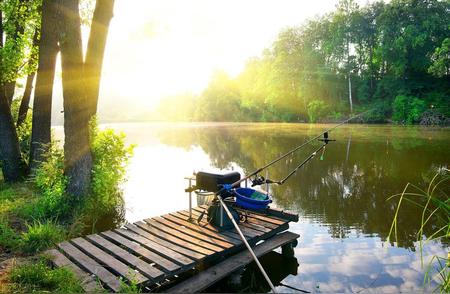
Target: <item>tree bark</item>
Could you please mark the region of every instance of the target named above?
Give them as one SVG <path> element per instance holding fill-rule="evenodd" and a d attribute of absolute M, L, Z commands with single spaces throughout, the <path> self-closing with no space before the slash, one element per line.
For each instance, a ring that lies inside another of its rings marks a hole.
<path fill-rule="evenodd" d="M 114 0 L 97 0 L 93 16 L 87 51 L 85 64 L 86 84 L 86 93 L 89 104 L 89 119 L 97 113 L 97 109 L 101 75 L 103 61 L 110 20 L 113 16 Z"/>
<path fill-rule="evenodd" d="M 64 145 L 65 167 L 65 172 L 69 179 L 67 190 L 68 193 L 76 197 L 81 197 L 87 193 L 90 185 L 92 162 L 92 158 L 89 139 L 88 110 L 89 105 L 86 97 L 83 68 L 83 58 L 80 21 L 78 4 L 78 0 L 59 0 L 61 6 L 60 10 L 58 26 L 60 31 L 58 35 L 61 53 L 62 77 L 64 103 L 64 121 L 65 141 Z"/>
<path fill-rule="evenodd" d="M 0 157 L 2 161 L 2 170 L 4 179 L 9 182 L 18 181 L 23 177 L 24 165 L 21 156 L 17 134 L 11 113 L 9 103 L 5 95 L 4 86 L 0 84 L 0 153 Z"/>
<path fill-rule="evenodd" d="M 33 106 L 32 131 L 30 154 L 30 165 L 31 171 L 35 170 L 44 159 L 44 155 L 47 151 L 51 142 L 51 112 L 53 85 L 55 71 L 56 59 L 58 51 L 57 36 L 57 25 L 56 21 L 57 9 L 57 4 L 51 0 L 44 0 L 42 6 L 41 37 L 39 45 L 39 56 L 35 95 Z"/>
<path fill-rule="evenodd" d="M 5 87 L 0 72 L 0 155 L 2 171 L 4 179 L 10 182 L 20 180 L 23 174 L 23 162 L 21 157 L 19 144 L 17 135 L 10 109 L 10 105 L 6 96 Z M 3 25 L 2 12 L 0 9 L 0 48 L 3 48 Z M 0 56 L 0 66 L 3 62 Z"/>

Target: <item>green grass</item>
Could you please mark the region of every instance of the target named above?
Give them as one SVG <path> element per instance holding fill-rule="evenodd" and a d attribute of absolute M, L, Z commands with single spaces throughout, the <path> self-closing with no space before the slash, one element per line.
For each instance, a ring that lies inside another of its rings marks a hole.
<path fill-rule="evenodd" d="M 43 222 L 36 221 L 30 225 L 27 225 L 27 231 L 22 234 L 21 242 L 22 252 L 33 254 L 49 248 L 59 242 L 63 241 L 66 237 L 66 233 L 62 227 L 51 221 Z"/>
<path fill-rule="evenodd" d="M 423 254 L 423 249 L 426 244 L 434 240 L 446 239 L 450 238 L 450 199 L 445 191 L 450 181 L 450 170 L 446 169 L 441 169 L 431 180 L 428 186 L 423 189 L 410 183 L 406 185 L 402 193 L 394 195 L 387 199 L 390 200 L 398 197 L 398 203 L 388 237 L 388 241 L 393 236 L 397 243 L 398 219 L 400 210 L 403 204 L 407 203 L 421 208 L 420 223 L 417 234 L 417 239 L 421 256 L 422 267 L 424 267 Z M 433 280 L 439 281 L 439 288 L 435 289 L 445 293 L 450 292 L 450 251 L 447 256 L 434 256 L 427 264 L 425 274 L 424 283 L 429 284 Z M 431 234 L 425 236 L 425 227 L 430 225 L 432 222 L 436 225 Z"/>
<path fill-rule="evenodd" d="M 0 247 L 12 251 L 17 251 L 20 247 L 20 236 L 16 231 L 12 229 L 7 219 L 3 217 L 0 217 Z"/>
<path fill-rule="evenodd" d="M 49 265 L 47 259 L 41 258 L 35 261 L 28 262 L 13 268 L 9 276 L 12 283 L 9 290 L 12 292 L 18 292 L 25 293 L 46 291 L 68 293 L 73 293 L 84 292 L 79 281 L 70 270 L 63 268 L 52 269 Z"/>

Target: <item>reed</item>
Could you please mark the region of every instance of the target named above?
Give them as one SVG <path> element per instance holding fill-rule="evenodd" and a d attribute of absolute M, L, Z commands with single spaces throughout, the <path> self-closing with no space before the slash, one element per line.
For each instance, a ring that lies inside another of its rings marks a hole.
<path fill-rule="evenodd" d="M 397 234 L 399 213 L 403 204 L 407 203 L 421 208 L 420 223 L 417 234 L 417 243 L 418 241 L 422 268 L 425 268 L 424 284 L 430 284 L 433 279 L 439 281 L 439 287 L 435 289 L 445 293 L 450 291 L 450 265 L 449 261 L 450 251 L 447 257 L 439 256 L 433 256 L 426 266 L 424 266 L 423 248 L 428 242 L 450 238 L 450 199 L 448 195 L 448 183 L 450 180 L 450 170 L 442 167 L 433 177 L 427 187 L 423 189 L 414 184 L 408 183 L 405 187 L 402 193 L 393 195 L 387 199 L 389 201 L 398 198 L 397 206 L 388 237 L 388 243 L 392 236 L 397 243 L 398 241 Z M 424 231 L 426 226 L 433 227 L 431 233 L 426 236 Z M 434 226 L 430 226 L 432 222 Z"/>

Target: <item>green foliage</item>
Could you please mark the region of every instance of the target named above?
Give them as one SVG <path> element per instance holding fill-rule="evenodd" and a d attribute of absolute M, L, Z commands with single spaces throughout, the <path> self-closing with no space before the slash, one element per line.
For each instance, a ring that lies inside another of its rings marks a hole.
<path fill-rule="evenodd" d="M 307 107 L 308 111 L 309 122 L 312 123 L 316 122 L 320 118 L 324 117 L 327 111 L 327 107 L 324 101 L 320 100 L 314 100 L 310 102 L 309 102 Z"/>
<path fill-rule="evenodd" d="M 136 279 L 132 279 L 128 282 L 130 283 L 123 282 L 125 281 L 121 279 L 120 282 L 120 293 L 142 293 L 142 289 L 139 285 L 138 287 L 138 282 Z M 130 274 L 132 274 L 131 272 Z"/>
<path fill-rule="evenodd" d="M 65 234 L 63 228 L 55 223 L 51 221 L 42 222 L 36 221 L 31 224 L 32 225 L 27 225 L 27 231 L 22 234 L 22 239 L 21 244 L 23 252 L 30 253 L 36 253 L 48 248 L 65 239 Z"/>
<path fill-rule="evenodd" d="M 0 217 L 0 247 L 4 249 L 7 249 L 11 251 L 15 251 L 19 246 L 20 244 L 20 238 L 16 231 L 11 228 L 9 223 L 7 219 L 5 217 L 1 216 Z"/>
<path fill-rule="evenodd" d="M 34 182 L 40 192 L 41 196 L 34 210 L 34 217 L 37 219 L 45 219 L 49 218 L 60 219 L 71 215 L 70 211 L 73 209 L 70 199 L 65 193 L 67 183 L 67 179 L 64 173 L 64 161 L 63 150 L 59 148 L 56 144 L 52 144 L 45 156 L 45 161 L 41 163 L 35 172 L 34 178 Z"/>
<path fill-rule="evenodd" d="M 301 26 L 287 28 L 281 32 L 271 46 L 263 51 L 260 57 L 250 59 L 243 71 L 234 79 L 219 73 L 214 75 L 205 91 L 195 99 L 194 111 L 184 106 L 183 115 L 178 115 L 177 105 L 184 105 L 179 99 L 169 107 L 161 108 L 162 118 L 167 111 L 171 119 L 214 121 L 317 121 L 316 113 L 311 118 L 308 113 L 320 105 L 312 101 L 321 101 L 328 107 L 347 117 L 350 113 L 348 98 L 349 90 L 348 77 L 351 76 L 351 90 L 354 107 L 367 109 L 373 105 L 376 109 L 371 116 L 362 119 L 368 122 L 385 122 L 395 113 L 394 121 L 406 123 L 418 123 L 425 106 L 429 106 L 427 96 L 434 92 L 449 101 L 450 86 L 448 82 L 450 63 L 449 59 L 450 11 L 450 2 L 434 0 L 396 0 L 386 3 L 378 1 L 360 8 L 354 0 L 341 0 L 333 12 L 306 22 Z M 397 96 L 404 96 L 407 101 L 392 103 Z M 448 110 L 439 112 L 448 117 Z M 400 106 L 393 111 L 395 105 Z"/>
<path fill-rule="evenodd" d="M 0 58 L 2 61 L 0 64 L 0 84 L 9 81 L 13 81 L 27 74 L 36 70 L 37 60 L 37 46 L 33 46 L 33 38 L 35 31 L 39 31 L 40 25 L 40 7 L 42 4 L 42 0 L 23 1 L 11 0 L 0 1 L 0 9 L 3 15 L 3 26 L 4 32 L 8 37 L 5 39 L 4 46 L 0 48 Z"/>
<path fill-rule="evenodd" d="M 450 75 L 450 38 L 447 38 L 442 42 L 442 46 L 436 48 L 434 53 L 432 57 L 433 62 L 428 69 L 428 72 L 438 77 L 441 77 Z"/>
<path fill-rule="evenodd" d="M 18 137 L 22 159 L 26 163 L 28 163 L 31 143 L 32 120 L 32 116 L 30 111 L 28 111 L 27 115 L 24 121 L 20 126 L 16 128 L 16 130 Z M 13 116 L 13 120 L 16 122 L 17 121 L 20 104 L 20 99 L 14 99 L 11 105 L 11 112 Z"/>
<path fill-rule="evenodd" d="M 41 259 L 36 262 L 22 264 L 14 268 L 10 274 L 10 279 L 14 284 L 11 290 L 15 292 L 24 292 L 26 293 L 40 291 L 46 291 L 66 293 L 76 293 L 83 292 L 80 282 L 70 270 L 66 268 L 61 268 L 53 269 L 48 266 L 48 261 Z"/>
<path fill-rule="evenodd" d="M 426 109 L 426 102 L 416 97 L 410 97 L 403 95 L 399 95 L 395 97 L 393 104 L 393 120 L 398 123 L 404 123 L 411 124 L 417 122 L 419 122 L 422 114 Z"/>
<path fill-rule="evenodd" d="M 391 196 L 388 200 L 399 198 L 396 210 L 389 234 L 388 239 L 392 238 L 397 241 L 398 214 L 403 203 L 411 204 L 422 209 L 421 220 L 417 233 L 417 241 L 419 244 L 423 267 L 423 248 L 429 241 L 450 237 L 450 199 L 444 190 L 450 182 L 450 174 L 448 169 L 443 168 L 436 173 L 427 187 L 423 189 L 415 185 L 408 183 L 405 187 L 402 193 Z M 440 291 L 447 293 L 450 289 L 450 263 L 449 256 L 445 257 L 435 256 L 428 262 L 426 269 L 425 282 L 430 282 L 435 278 L 440 281 Z M 425 228 L 431 224 L 433 220 L 436 225 L 432 228 L 432 234 L 424 237 Z M 433 275 L 432 270 L 437 270 Z M 437 263 L 436 267 L 432 266 Z"/>
<path fill-rule="evenodd" d="M 100 131 L 95 120 L 92 120 L 90 127 L 90 134 L 93 159 L 91 191 L 87 198 L 84 207 L 84 214 L 94 227 L 98 219 L 107 215 L 114 214 L 123 201 L 120 185 L 125 179 L 126 169 L 129 159 L 132 157 L 134 145 L 126 146 L 125 141 L 125 134 L 116 134 L 112 129 L 107 129 Z"/>

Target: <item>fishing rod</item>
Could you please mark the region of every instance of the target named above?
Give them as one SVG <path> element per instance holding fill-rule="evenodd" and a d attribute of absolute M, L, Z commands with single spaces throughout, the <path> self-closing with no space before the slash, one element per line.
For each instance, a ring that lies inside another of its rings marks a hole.
<path fill-rule="evenodd" d="M 242 182 L 247 180 L 276 163 L 300 149 L 311 142 L 317 139 L 324 142 L 324 144 L 314 152 L 306 159 L 300 164 L 286 177 L 280 181 L 281 185 L 283 183 L 312 158 L 331 141 L 328 137 L 328 133 L 333 130 L 342 125 L 372 110 L 369 110 L 364 112 L 350 118 L 326 130 L 320 134 L 291 150 L 245 177 L 237 181 L 232 184 L 224 184 L 221 189 L 213 194 L 219 201 L 221 205 L 224 209 L 228 217 L 237 231 L 241 239 L 247 248 L 253 259 L 257 265 L 265 279 L 274 293 L 276 293 L 275 287 L 268 276 L 239 227 L 230 211 L 228 207 L 225 203 L 221 196 L 224 192 L 229 191 L 233 188 L 238 186 Z"/>
<path fill-rule="evenodd" d="M 296 147 L 275 159 L 241 179 L 233 183 L 230 188 L 235 188 L 241 183 L 247 180 L 251 179 L 251 177 L 258 175 L 262 171 L 273 165 L 278 162 L 290 155 L 294 153 L 308 144 L 318 139 L 326 144 L 329 142 L 334 140 L 329 139 L 329 132 L 335 129 L 352 120 L 362 116 L 373 110 L 371 109 L 364 112 L 360 113 L 345 120 L 326 130 L 314 137 Z M 222 193 L 226 190 L 220 190 L 216 193 Z M 230 187 L 224 186 L 225 189 Z"/>

